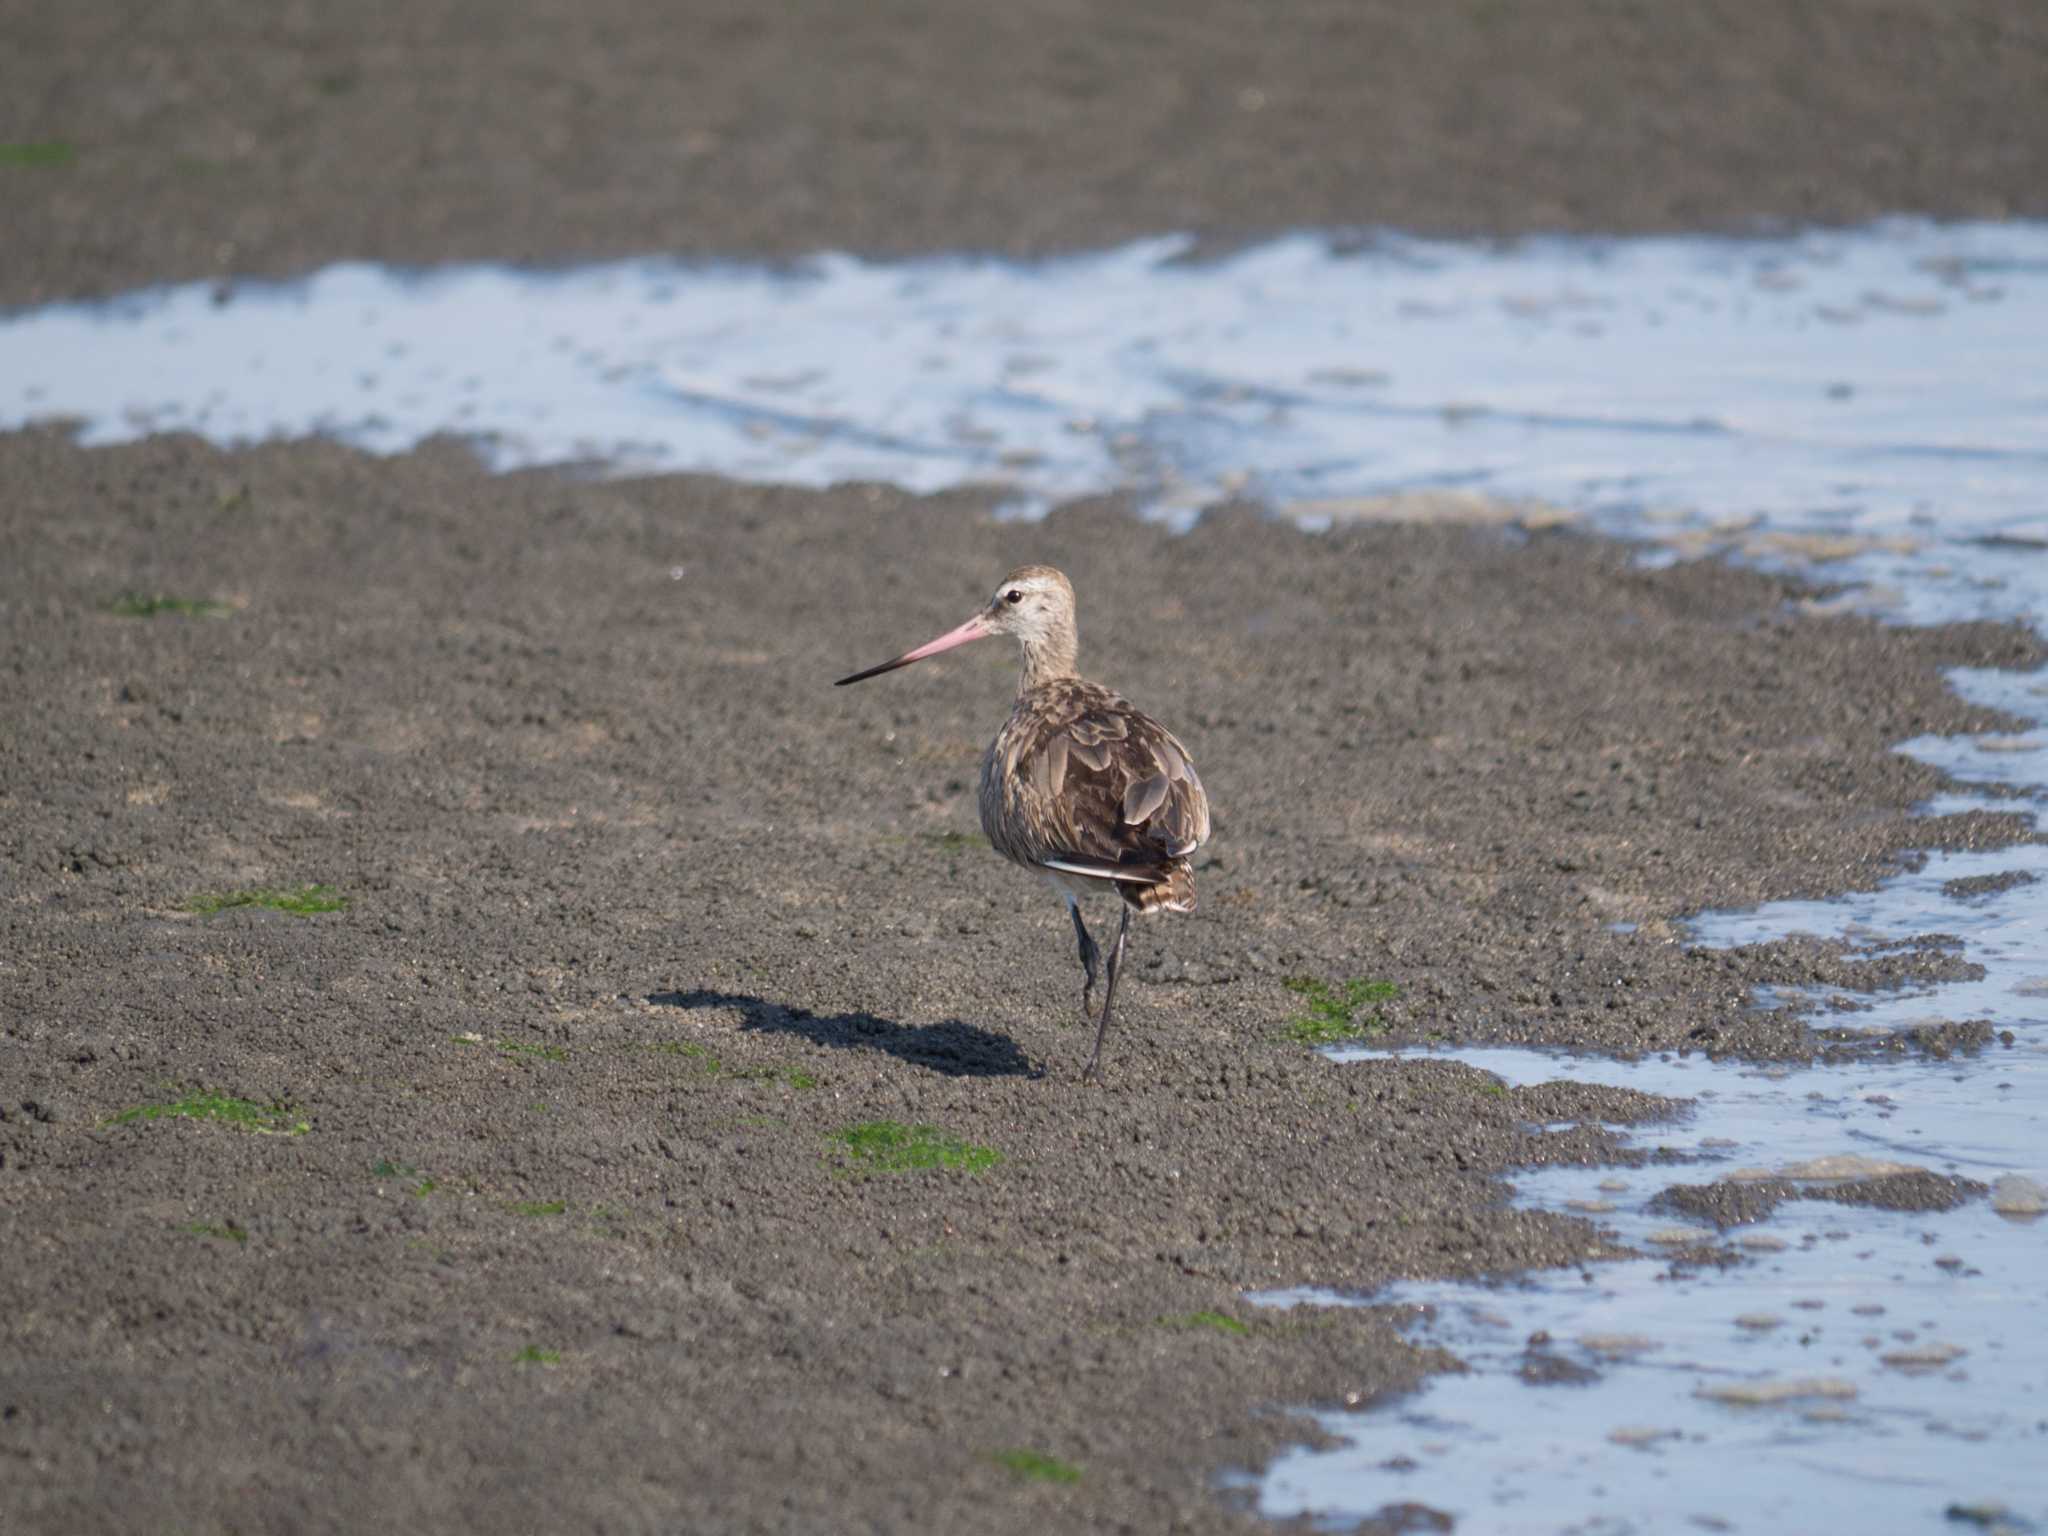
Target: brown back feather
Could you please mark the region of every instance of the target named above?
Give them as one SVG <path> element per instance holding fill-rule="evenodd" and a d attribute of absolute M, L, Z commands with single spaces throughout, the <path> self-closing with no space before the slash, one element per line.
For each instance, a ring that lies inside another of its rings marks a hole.
<path fill-rule="evenodd" d="M 981 822 L 994 847 L 1018 863 L 1037 866 L 1061 858 L 1157 866 L 1171 871 L 1158 885 L 1118 884 L 1121 895 L 1142 911 L 1193 909 L 1193 880 L 1184 858 L 1209 836 L 1209 811 L 1205 793 L 1185 748 L 1165 728 L 1105 687 L 1063 677 L 1025 691 L 984 758 L 980 790 Z"/>

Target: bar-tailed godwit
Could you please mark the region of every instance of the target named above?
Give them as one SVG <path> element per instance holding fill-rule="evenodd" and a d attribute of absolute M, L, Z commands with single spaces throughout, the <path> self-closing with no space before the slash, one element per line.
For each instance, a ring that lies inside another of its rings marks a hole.
<path fill-rule="evenodd" d="M 1107 959 L 1105 996 L 1086 1077 L 1097 1074 L 1133 913 L 1194 910 L 1195 886 L 1188 858 L 1209 835 L 1210 819 L 1206 794 L 1186 750 L 1170 732 L 1114 692 L 1076 675 L 1077 637 L 1073 589 L 1060 570 L 1036 565 L 1017 568 L 1004 578 L 988 605 L 955 629 L 876 667 L 837 680 L 843 687 L 993 634 L 1013 635 L 1022 646 L 1023 668 L 1015 706 L 983 757 L 979 789 L 980 823 L 994 848 L 1015 863 L 1044 874 L 1063 898 L 1072 919 L 1084 971 L 1083 1012 L 1087 1018 L 1102 956 L 1081 915 L 1079 897 L 1110 891 L 1120 898 L 1120 927 Z"/>

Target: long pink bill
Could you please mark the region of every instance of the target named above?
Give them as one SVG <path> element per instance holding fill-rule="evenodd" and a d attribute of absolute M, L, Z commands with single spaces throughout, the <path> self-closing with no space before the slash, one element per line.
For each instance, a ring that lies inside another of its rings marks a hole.
<path fill-rule="evenodd" d="M 978 614 L 958 627 L 890 661 L 836 680 L 835 686 L 845 686 L 885 673 L 987 636 L 991 630 L 984 615 Z"/>

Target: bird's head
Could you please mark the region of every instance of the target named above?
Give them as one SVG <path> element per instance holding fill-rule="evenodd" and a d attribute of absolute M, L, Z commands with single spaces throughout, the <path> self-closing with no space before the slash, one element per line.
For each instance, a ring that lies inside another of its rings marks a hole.
<path fill-rule="evenodd" d="M 837 680 L 839 686 L 873 677 L 990 635 L 1010 635 L 1018 639 L 1029 659 L 1035 656 L 1057 658 L 1070 667 L 1073 655 L 1075 602 L 1072 586 L 1061 572 L 1049 566 L 1033 565 L 1013 569 L 997 587 L 988 604 L 958 627 L 890 661 Z"/>
<path fill-rule="evenodd" d="M 989 633 L 1014 635 L 1028 646 L 1045 641 L 1074 624 L 1075 598 L 1070 582 L 1060 571 L 1049 566 L 1033 565 L 1016 568 L 1004 578 L 980 616 Z"/>

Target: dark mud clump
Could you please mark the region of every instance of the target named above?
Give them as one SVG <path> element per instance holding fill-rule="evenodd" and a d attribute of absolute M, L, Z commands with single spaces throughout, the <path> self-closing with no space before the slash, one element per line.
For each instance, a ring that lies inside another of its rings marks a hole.
<path fill-rule="evenodd" d="M 1450 1513 L 1413 1501 L 1383 1506 L 1353 1527 L 1362 1536 L 1446 1536 L 1455 1529 L 1456 1522 Z"/>
<path fill-rule="evenodd" d="M 1909 1212 L 1944 1212 L 1989 1194 L 1989 1185 L 1968 1178 L 1919 1170 L 1831 1186 L 1816 1192 L 1814 1197 L 1840 1204 Z"/>
<path fill-rule="evenodd" d="M 1531 1120 L 1543 1123 L 1578 1121 L 1617 1126 L 1635 1126 L 1675 1120 L 1687 1113 L 1688 1101 L 1660 1096 L 1620 1086 L 1553 1080 L 1514 1088 L 1509 1096 L 1518 1113 Z"/>
<path fill-rule="evenodd" d="M 1907 989 L 1927 989 L 1945 983 L 1982 979 L 1984 967 L 1963 957 L 1963 941 L 1954 935 L 1933 933 L 1900 940 L 1859 944 L 1844 940 L 1794 935 L 1764 946 L 1739 946 L 1728 952 L 1746 957 L 1761 950 L 1791 985 L 1838 988 L 1862 994 Z M 1836 1006 L 1856 1007 L 1853 997 Z"/>
<path fill-rule="evenodd" d="M 2024 870 L 2009 870 L 1982 875 L 1949 880 L 1941 887 L 1944 897 L 1956 900 L 1980 900 L 2017 887 L 2034 883 L 2038 877 L 2032 872 Z"/>
<path fill-rule="evenodd" d="M 1540 1346 L 1530 1346 L 1515 1371 L 1516 1377 L 1528 1386 L 1575 1386 L 1588 1385 L 1600 1379 L 1600 1373 L 1593 1368 Z"/>
<path fill-rule="evenodd" d="M 1793 1200 L 1815 1200 L 1895 1211 L 1931 1213 L 1949 1211 L 1989 1193 L 1989 1185 L 1965 1178 L 1919 1170 L 1826 1184 L 1780 1179 L 1717 1182 L 1701 1185 L 1672 1185 L 1654 1197 L 1647 1208 L 1710 1223 L 1722 1229 L 1764 1221 L 1782 1203 Z"/>
<path fill-rule="evenodd" d="M 1895 1056 L 1917 1054 L 1931 1060 L 1946 1060 L 1959 1053 L 1974 1054 L 1997 1037 L 1991 1022 L 1979 1019 L 1959 1021 L 1934 1021 L 1870 1034 L 1854 1029 L 1827 1028 L 1816 1031 L 1816 1038 L 1822 1042 L 1821 1058 L 1830 1062 L 1846 1062 L 1881 1055 Z"/>

